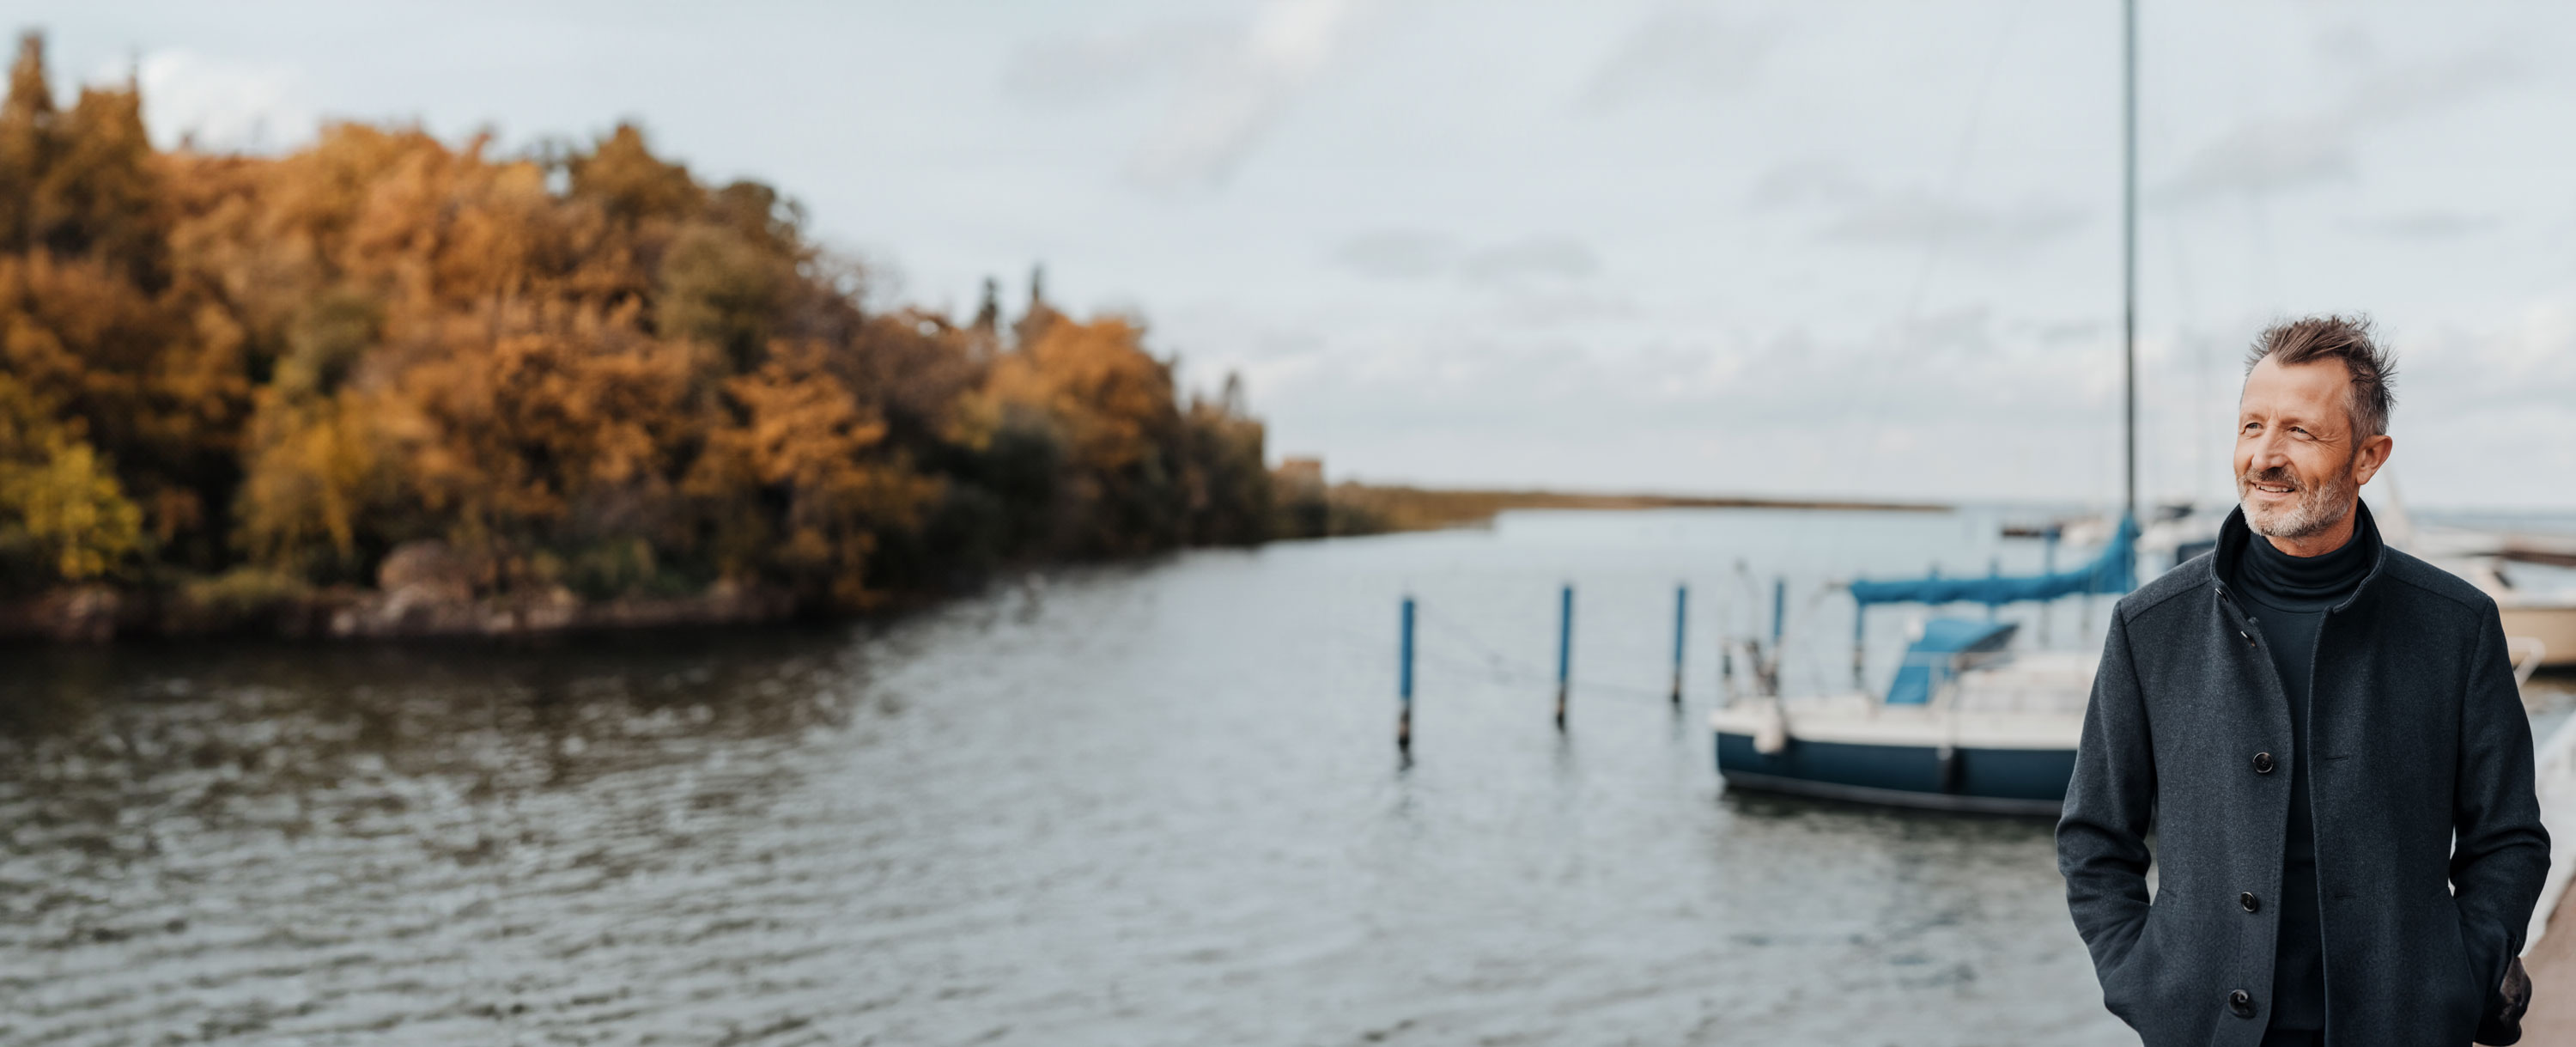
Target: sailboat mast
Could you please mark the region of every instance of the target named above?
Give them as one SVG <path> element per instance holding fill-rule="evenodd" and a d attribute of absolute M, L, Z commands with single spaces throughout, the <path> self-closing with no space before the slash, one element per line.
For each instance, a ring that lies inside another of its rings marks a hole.
<path fill-rule="evenodd" d="M 2123 28 L 2123 362 L 2125 493 L 2124 509 L 2128 519 L 2137 520 L 2137 468 L 2136 323 L 2137 201 L 2136 0 L 2122 0 Z"/>

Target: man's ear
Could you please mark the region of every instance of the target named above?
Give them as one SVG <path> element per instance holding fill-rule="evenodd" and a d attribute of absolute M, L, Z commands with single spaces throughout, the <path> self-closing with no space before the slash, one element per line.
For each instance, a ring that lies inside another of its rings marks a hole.
<path fill-rule="evenodd" d="M 2355 456 L 2355 486 L 2367 484 L 2386 463 L 2393 450 L 2393 438 L 2383 434 L 2365 438 Z"/>

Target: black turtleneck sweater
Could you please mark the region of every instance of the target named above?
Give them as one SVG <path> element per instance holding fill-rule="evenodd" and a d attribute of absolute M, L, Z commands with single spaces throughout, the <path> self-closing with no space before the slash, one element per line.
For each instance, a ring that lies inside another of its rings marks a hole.
<path fill-rule="evenodd" d="M 2285 844 L 2271 1026 L 2286 1029 L 2324 1028 L 2324 976 L 2310 787 L 2310 702 L 2318 637 L 2328 609 L 2350 597 L 2376 561 L 2380 539 L 2365 510 L 2355 507 L 2355 535 L 2340 548 L 2318 556 L 2301 557 L 2282 552 L 2260 535 L 2254 536 L 2235 564 L 2233 584 L 2249 600 L 2244 609 L 2261 633 L 2287 698 L 2294 739 L 2286 769 L 2290 773 L 2291 799 Z"/>

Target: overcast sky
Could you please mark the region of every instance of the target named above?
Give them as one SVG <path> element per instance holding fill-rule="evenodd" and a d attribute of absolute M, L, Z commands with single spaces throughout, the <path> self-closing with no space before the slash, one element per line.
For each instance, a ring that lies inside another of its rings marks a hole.
<path fill-rule="evenodd" d="M 991 274 L 1016 304 L 1038 260 L 1060 305 L 1140 313 L 1197 386 L 1240 370 L 1277 455 L 1320 454 L 1335 477 L 1607 489 L 2113 501 L 2118 494 L 2118 3 L 2082 2 L 1510 3 L 1459 0 L 1125 0 L 1087 3 L 747 4 L 86 4 L 39 14 L 65 80 L 140 74 L 156 136 L 259 151 L 296 146 L 326 117 L 417 121 L 445 137 L 492 127 L 506 143 L 596 133 L 629 116 L 704 177 L 767 180 L 805 203 L 821 239 L 873 261 L 905 299 L 965 313 Z M 2322 309 L 2372 312 L 2401 356 L 2394 477 L 2425 506 L 2576 506 L 2576 72 L 2576 9 L 2561 4 L 2142 2 L 2141 462 L 2149 495 L 2221 497 L 2241 347 L 2269 317 Z"/>

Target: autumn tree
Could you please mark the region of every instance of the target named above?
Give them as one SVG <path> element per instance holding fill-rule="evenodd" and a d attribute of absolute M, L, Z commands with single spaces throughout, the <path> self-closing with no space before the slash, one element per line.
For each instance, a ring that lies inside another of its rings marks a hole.
<path fill-rule="evenodd" d="M 371 585 L 378 565 L 405 543 L 440 541 L 487 595 L 567 589 L 593 598 L 695 592 L 720 583 L 792 592 L 809 608 L 861 608 L 1018 561 L 1259 539 L 1268 512 L 1260 430 L 1235 393 L 1186 402 L 1137 321 L 1067 317 L 1033 284 L 1028 308 L 1006 325 L 991 296 L 964 326 L 929 310 L 866 307 L 867 270 L 814 244 L 796 202 L 757 181 L 708 186 L 626 123 L 589 142 L 497 156 L 485 136 L 450 145 L 414 127 L 332 124 L 308 148 L 270 158 L 153 150 L 133 84 L 85 88 L 68 110 L 56 105 L 36 37 L 23 39 L 0 112 L 0 583 L 16 588 L 109 577 L 148 587 L 246 569 L 294 585 Z"/>
<path fill-rule="evenodd" d="M 11 569 L 21 584 L 60 581 L 82 582 L 118 573 L 141 548 L 140 514 L 92 446 L 80 438 L 77 425 L 63 423 L 41 397 L 5 373 L 0 373 L 0 569 Z"/>

